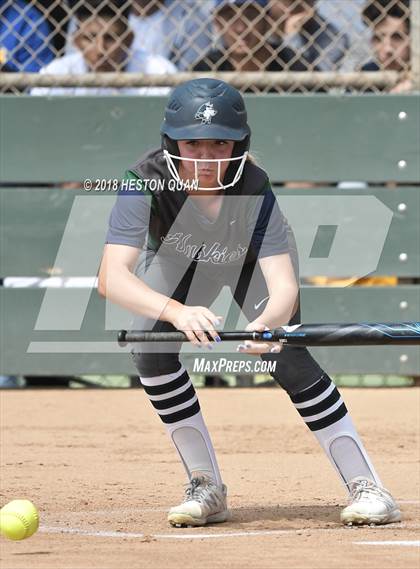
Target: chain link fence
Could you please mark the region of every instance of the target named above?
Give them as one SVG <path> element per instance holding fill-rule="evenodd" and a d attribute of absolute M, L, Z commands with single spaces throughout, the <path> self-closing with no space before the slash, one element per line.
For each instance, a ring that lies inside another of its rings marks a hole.
<path fill-rule="evenodd" d="M 340 91 L 377 92 L 409 92 L 419 88 L 420 0 L 112 0 L 0 0 L 0 92 L 42 94 L 153 94 L 167 91 L 168 87 L 192 77 L 191 73 L 224 77 L 245 92 L 282 93 Z"/>

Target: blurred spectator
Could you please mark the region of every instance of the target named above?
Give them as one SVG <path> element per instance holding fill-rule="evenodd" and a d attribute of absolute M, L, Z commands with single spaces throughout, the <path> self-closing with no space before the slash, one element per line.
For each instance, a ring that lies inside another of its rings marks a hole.
<path fill-rule="evenodd" d="M 64 54 L 65 55 L 73 54 L 77 51 L 77 47 L 74 42 L 78 26 L 78 23 L 76 15 L 80 14 L 80 10 L 88 11 L 92 17 L 106 7 L 113 11 L 113 18 L 120 20 L 124 20 L 127 24 L 132 2 L 129 0 L 84 0 L 82 3 L 81 0 L 67 0 L 66 3 L 68 6 L 70 17 L 68 23 Z M 41 0 L 46 2 L 50 1 L 54 2 L 56 0 Z"/>
<path fill-rule="evenodd" d="M 273 45 L 285 45 L 296 52 L 296 57 L 305 65 L 306 69 L 313 70 L 315 66 L 320 71 L 334 70 L 338 69 L 345 54 L 349 47 L 349 42 L 346 34 L 324 18 L 315 6 L 317 0 L 270 0 L 269 7 L 269 15 L 272 23 L 273 39 Z"/>
<path fill-rule="evenodd" d="M 409 6 L 410 0 L 370 0 L 363 10 L 363 19 L 366 25 L 372 28 L 372 47 L 376 58 L 362 66 L 363 71 L 391 70 L 400 72 L 409 70 L 410 62 L 410 27 Z M 403 92 L 411 89 L 411 83 L 410 79 L 405 79 L 394 87 L 390 92 Z"/>
<path fill-rule="evenodd" d="M 341 0 L 337 1 L 325 0 L 318 0 L 316 5 L 318 11 L 325 19 L 333 24 L 338 29 L 345 30 L 348 38 L 350 46 L 340 63 L 340 71 L 345 72 L 350 72 L 360 68 L 362 64 L 368 60 L 371 56 L 370 35 L 370 31 L 364 24 L 362 20 L 362 10 L 367 0 Z"/>
<path fill-rule="evenodd" d="M 55 57 L 49 42 L 51 31 L 49 26 L 38 9 L 23 0 L 0 0 L 0 70 L 11 72 L 37 72 L 43 66 L 49 63 Z"/>
<path fill-rule="evenodd" d="M 214 0 L 202 0 L 198 2 L 194 0 L 133 0 L 129 2 L 130 10 L 126 17 L 134 34 L 133 49 L 145 51 L 153 55 L 158 55 L 172 61 L 178 69 L 183 70 L 189 69 L 209 48 L 212 42 L 212 32 L 210 24 L 210 15 Z M 103 4 L 103 0 L 88 0 L 87 4 L 95 11 Z M 113 0 L 112 2 L 120 12 L 127 6 L 127 0 Z M 70 53 L 74 51 L 74 46 L 68 40 L 65 53 Z M 72 18 L 69 28 L 70 34 L 74 31 L 75 24 Z M 70 0 L 70 4 L 77 4 L 78 0 Z"/>
<path fill-rule="evenodd" d="M 143 49 L 154 55 L 159 55 L 169 59 L 181 70 L 190 69 L 210 47 L 212 42 L 212 34 L 210 24 L 210 18 L 213 1 L 205 0 L 198 2 L 194 0 L 133 0 L 131 4 L 131 12 L 129 18 L 129 22 L 134 34 L 134 48 Z"/>
<path fill-rule="evenodd" d="M 52 34 L 50 38 L 52 46 L 56 55 L 62 55 L 66 41 L 70 12 L 68 2 L 59 2 L 56 0 L 36 0 L 32 2 L 40 11 L 52 30 Z"/>
<path fill-rule="evenodd" d="M 216 0 L 214 12 L 214 24 L 223 45 L 223 49 L 212 49 L 193 68 L 197 71 L 279 71 L 287 69 L 294 71 L 302 71 L 306 68 L 296 59 L 294 51 L 285 46 L 279 50 L 273 50 L 267 41 L 267 37 L 270 33 L 266 16 L 267 0 Z"/>
<path fill-rule="evenodd" d="M 157 74 L 176 73 L 176 67 L 164 57 L 151 55 L 144 51 L 136 51 L 132 49 L 133 33 L 128 26 L 125 14 L 109 5 L 107 5 L 92 14 L 91 8 L 84 6 L 76 11 L 77 27 L 73 40 L 77 48 L 76 52 L 57 59 L 41 70 L 42 74 L 70 74 L 74 75 L 91 72 L 113 72 L 118 71 Z M 130 88 L 84 87 L 69 88 L 65 87 L 39 87 L 31 90 L 31 95 L 60 95 L 65 94 L 88 95 L 97 95 L 117 93 L 122 94 L 153 94 L 162 92 L 162 89 L 147 87 Z"/>

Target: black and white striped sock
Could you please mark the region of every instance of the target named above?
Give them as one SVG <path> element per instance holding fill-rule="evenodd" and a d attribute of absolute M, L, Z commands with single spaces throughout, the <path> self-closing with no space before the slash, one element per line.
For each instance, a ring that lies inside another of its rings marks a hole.
<path fill-rule="evenodd" d="M 217 484 L 221 484 L 221 478 L 212 442 L 203 418 L 195 389 L 186 370 L 181 366 L 176 372 L 152 377 L 140 377 L 141 382 L 153 406 L 164 423 L 171 438 L 182 460 L 189 478 L 193 472 L 201 472 L 212 478 Z"/>
<path fill-rule="evenodd" d="M 299 413 L 311 431 L 318 431 L 327 427 L 335 423 L 344 417 L 347 413 L 347 409 L 336 387 L 329 377 L 324 374 L 319 381 L 310 387 L 290 397 Z"/>
<path fill-rule="evenodd" d="M 194 387 L 185 369 L 181 367 L 177 372 L 159 376 L 149 377 L 141 377 L 141 382 L 153 406 L 165 424 L 172 424 L 189 418 L 200 412 L 200 407 Z"/>
<path fill-rule="evenodd" d="M 345 404 L 337 388 L 328 375 L 324 374 L 317 382 L 308 388 L 296 394 L 290 396 L 297 410 L 309 428 L 313 432 L 347 487 L 350 481 L 357 476 L 366 476 L 381 485 L 380 479 L 379 479 L 349 415 Z"/>

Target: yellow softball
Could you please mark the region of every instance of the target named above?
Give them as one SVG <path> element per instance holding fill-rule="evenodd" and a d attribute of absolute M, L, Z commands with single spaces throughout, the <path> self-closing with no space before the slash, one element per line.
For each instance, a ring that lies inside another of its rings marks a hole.
<path fill-rule="evenodd" d="M 37 510 L 33 503 L 25 499 L 19 499 L 10 502 L 1 508 L 0 513 L 0 530 L 2 535 L 12 540 L 22 540 L 31 536 L 36 532 L 39 526 L 39 515 Z"/>

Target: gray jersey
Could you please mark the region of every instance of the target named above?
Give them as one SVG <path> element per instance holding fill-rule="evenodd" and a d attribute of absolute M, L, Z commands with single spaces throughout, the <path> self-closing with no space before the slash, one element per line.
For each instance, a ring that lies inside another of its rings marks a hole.
<path fill-rule="evenodd" d="M 224 192 L 221 210 L 216 220 L 210 221 L 184 192 L 167 190 L 166 186 L 155 191 L 150 190 L 151 184 L 143 183 L 141 191 L 121 190 L 110 217 L 106 242 L 150 249 L 177 263 L 187 264 L 194 260 L 213 268 L 223 268 L 255 261 L 255 259 L 289 252 L 288 224 L 278 206 L 266 174 L 261 168 L 247 162 L 241 180 L 236 186 Z M 160 180 L 167 182 L 171 179 L 161 149 L 150 152 L 128 171 L 128 178 L 135 181 Z"/>

